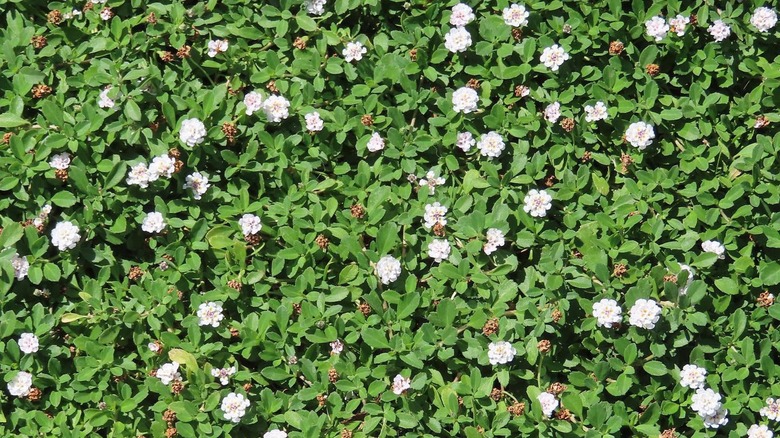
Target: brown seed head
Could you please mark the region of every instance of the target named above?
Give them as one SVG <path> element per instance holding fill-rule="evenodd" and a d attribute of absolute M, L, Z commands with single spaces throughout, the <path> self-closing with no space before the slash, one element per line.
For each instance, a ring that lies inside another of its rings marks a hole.
<path fill-rule="evenodd" d="M 560 126 L 567 132 L 571 132 L 574 128 L 575 126 L 575 122 L 573 118 L 565 118 L 560 122 Z"/>
<path fill-rule="evenodd" d="M 37 99 L 42 98 L 50 94 L 51 94 L 52 90 L 50 87 L 44 84 L 38 84 L 33 87 L 32 92 L 32 96 Z"/>
<path fill-rule="evenodd" d="M 476 90 L 480 88 L 480 82 L 479 80 L 475 78 L 472 78 L 467 82 L 466 87 Z"/>
<path fill-rule="evenodd" d="M 696 26 L 698 23 L 698 18 L 696 14 L 691 14 L 689 18 L 689 24 L 692 26 Z"/>
<path fill-rule="evenodd" d="M 571 421 L 573 420 L 573 416 L 569 410 L 565 408 L 561 408 L 556 412 L 555 417 L 560 420 Z"/>
<path fill-rule="evenodd" d="M 235 138 L 238 133 L 238 131 L 234 123 L 228 122 L 224 122 L 221 129 L 227 138 L 229 143 L 234 142 Z"/>
<path fill-rule="evenodd" d="M 294 303 L 293 305 L 293 309 L 294 313 L 296 316 L 300 315 L 302 311 L 302 307 L 300 303 Z"/>
<path fill-rule="evenodd" d="M 168 427 L 165 432 L 166 438 L 172 438 L 178 435 L 178 432 L 176 428 L 174 427 Z"/>
<path fill-rule="evenodd" d="M 759 296 L 757 300 L 757 302 L 760 307 L 767 308 L 774 304 L 775 299 L 773 294 L 772 294 L 767 291 L 763 291 Z"/>
<path fill-rule="evenodd" d="M 167 409 L 164 412 L 162 417 L 164 421 L 168 423 L 172 423 L 176 421 L 177 419 L 176 414 L 173 410 Z"/>
<path fill-rule="evenodd" d="M 152 24 L 156 24 L 157 22 L 157 18 L 154 12 L 151 12 L 146 18 L 147 23 Z"/>
<path fill-rule="evenodd" d="M 273 93 L 277 93 L 279 91 L 277 87 L 276 86 L 275 80 L 271 80 L 267 83 L 266 87 L 269 91 Z"/>
<path fill-rule="evenodd" d="M 163 51 L 159 52 L 160 59 L 164 62 L 170 62 L 174 60 L 174 55 L 172 52 L 168 51 Z"/>
<path fill-rule="evenodd" d="M 94 5 L 95 5 L 93 2 L 88 0 L 85 4 L 82 9 L 83 12 L 86 12 L 94 9 Z"/>
<path fill-rule="evenodd" d="M 568 24 L 564 24 L 562 28 L 563 33 L 570 34 L 572 31 L 572 26 Z"/>
<path fill-rule="evenodd" d="M 228 330 L 230 331 L 231 337 L 239 337 L 240 335 L 240 333 L 238 329 L 234 327 L 232 327 Z"/>
<path fill-rule="evenodd" d="M 527 86 L 523 85 L 519 85 L 515 87 L 514 92 L 515 97 L 522 97 L 526 95 L 527 95 L 530 90 Z"/>
<path fill-rule="evenodd" d="M 585 151 L 582 156 L 581 161 L 584 163 L 590 161 L 592 158 L 592 153 L 589 151 Z"/>
<path fill-rule="evenodd" d="M 190 58 L 191 54 L 191 46 L 187 45 L 185 45 L 178 49 L 177 53 L 177 57 L 181 59 Z"/>
<path fill-rule="evenodd" d="M 12 136 L 13 136 L 13 133 L 11 132 L 7 132 L 3 134 L 2 141 L 3 144 L 9 144 Z"/>
<path fill-rule="evenodd" d="M 679 436 L 678 435 L 675 428 L 671 428 L 663 431 L 659 436 L 659 438 L 676 438 Z"/>
<path fill-rule="evenodd" d="M 44 36 L 40 35 L 37 35 L 32 37 L 31 42 L 32 46 L 36 49 L 41 49 L 47 45 L 47 40 Z"/>
<path fill-rule="evenodd" d="M 316 398 L 318 402 L 319 407 L 324 407 L 327 401 L 327 396 L 326 396 L 322 394 L 318 394 Z"/>
<path fill-rule="evenodd" d="M 329 240 L 325 235 L 321 234 L 320 234 L 316 237 L 315 241 L 318 247 L 324 251 L 328 249 L 329 241 Z"/>
<path fill-rule="evenodd" d="M 621 172 L 623 173 L 627 173 L 628 171 L 628 166 L 634 163 L 633 159 L 632 159 L 631 155 L 623 153 L 621 155 Z"/>
<path fill-rule="evenodd" d="M 551 347 L 551 342 L 548 340 L 542 340 L 538 342 L 537 347 L 540 353 L 546 353 L 550 351 Z"/>
<path fill-rule="evenodd" d="M 245 392 L 249 392 L 252 388 L 252 383 L 248 383 L 250 382 L 246 383 L 242 386 Z"/>
<path fill-rule="evenodd" d="M 331 383 L 336 383 L 339 379 L 339 375 L 335 368 L 331 368 L 328 372 L 328 378 Z"/>
<path fill-rule="evenodd" d="M 365 211 L 364 207 L 360 204 L 353 204 L 350 209 L 350 212 L 353 217 L 357 219 L 363 219 L 365 215 Z"/>
<path fill-rule="evenodd" d="M 176 395 L 180 394 L 183 390 L 184 389 L 184 385 L 181 381 L 176 381 L 171 384 L 171 392 Z"/>
<path fill-rule="evenodd" d="M 620 41 L 613 41 L 610 43 L 609 50 L 609 54 L 612 55 L 616 56 L 622 54 L 622 53 L 624 49 L 624 44 Z"/>
<path fill-rule="evenodd" d="M 227 286 L 233 289 L 240 291 L 242 287 L 242 283 L 239 281 L 235 279 L 234 279 L 227 281 Z"/>
<path fill-rule="evenodd" d="M 361 123 L 365 126 L 371 126 L 374 124 L 374 120 L 371 114 L 366 114 L 361 117 Z"/>
<path fill-rule="evenodd" d="M 558 395 L 565 391 L 567 387 L 563 384 L 559 382 L 553 382 L 548 388 L 546 392 L 550 393 L 557 396 Z"/>
<path fill-rule="evenodd" d="M 255 246 L 259 244 L 260 242 L 260 236 L 257 234 L 252 234 L 248 235 L 245 235 L 244 237 L 247 244 L 251 246 Z"/>
<path fill-rule="evenodd" d="M 516 28 L 516 27 L 512 29 L 511 34 L 515 41 L 520 41 L 522 38 L 522 31 L 520 28 Z"/>
<path fill-rule="evenodd" d="M 554 309 L 551 314 L 551 317 L 554 323 L 558 323 L 562 317 L 562 314 L 560 310 L 558 309 Z"/>
<path fill-rule="evenodd" d="M 370 306 L 365 302 L 361 302 L 358 306 L 359 311 L 365 316 L 363 317 L 367 317 L 371 314 L 372 310 Z"/>
<path fill-rule="evenodd" d="M 627 268 L 625 264 L 621 263 L 618 263 L 613 266 L 613 276 L 620 278 L 622 278 L 625 274 L 627 272 Z"/>
<path fill-rule="evenodd" d="M 62 13 L 58 10 L 54 10 L 50 12 L 49 12 L 47 16 L 47 21 L 53 25 L 57 25 L 61 23 L 63 19 L 63 17 Z"/>
<path fill-rule="evenodd" d="M 42 391 L 39 389 L 34 387 L 32 388 L 31 388 L 27 396 L 26 396 L 29 401 L 34 402 L 39 401 L 42 395 Z"/>
<path fill-rule="evenodd" d="M 549 175 L 545 180 L 545 186 L 548 187 L 552 187 L 557 179 L 555 176 L 556 175 Z"/>
<path fill-rule="evenodd" d="M 307 46 L 306 40 L 300 37 L 297 37 L 292 45 L 296 48 L 300 50 L 304 50 Z"/>
<path fill-rule="evenodd" d="M 485 336 L 489 336 L 493 334 L 498 333 L 497 332 L 499 328 L 499 322 L 498 318 L 493 318 L 489 320 L 484 324 L 482 331 Z"/>
<path fill-rule="evenodd" d="M 663 277 L 663 281 L 666 282 L 676 283 L 678 279 L 677 275 L 672 274 L 668 274 Z"/>
<path fill-rule="evenodd" d="M 417 52 L 418 52 L 417 48 L 414 48 L 409 51 L 410 60 L 415 61 L 417 60 Z"/>
<path fill-rule="evenodd" d="M 647 74 L 653 77 L 659 74 L 660 70 L 660 67 L 656 64 L 647 64 L 645 67 Z"/>
<path fill-rule="evenodd" d="M 353 434 L 353 433 L 351 430 L 347 429 L 343 429 L 341 432 L 340 437 L 343 438 L 352 438 Z"/>
<path fill-rule="evenodd" d="M 509 405 L 508 411 L 511 415 L 515 416 L 519 416 L 523 414 L 525 410 L 525 403 L 519 402 L 514 402 L 510 407 Z"/>
<path fill-rule="evenodd" d="M 769 125 L 770 123 L 769 119 L 765 116 L 763 115 L 759 115 L 761 116 L 758 116 L 754 124 L 754 129 L 761 129 Z"/>
<path fill-rule="evenodd" d="M 68 180 L 68 170 L 66 169 L 56 169 L 55 172 L 55 177 L 59 180 L 63 182 L 67 182 Z"/>
<path fill-rule="evenodd" d="M 446 235 L 445 228 L 441 223 L 437 222 L 432 228 L 435 235 L 439 237 L 442 237 Z"/>
<path fill-rule="evenodd" d="M 132 266 L 129 271 L 128 276 L 128 277 L 131 281 L 135 281 L 139 279 L 143 276 L 144 272 L 139 266 Z"/>
<path fill-rule="evenodd" d="M 490 394 L 490 398 L 497 402 L 499 402 L 503 397 L 503 392 L 501 389 L 497 388 L 493 388 Z"/>

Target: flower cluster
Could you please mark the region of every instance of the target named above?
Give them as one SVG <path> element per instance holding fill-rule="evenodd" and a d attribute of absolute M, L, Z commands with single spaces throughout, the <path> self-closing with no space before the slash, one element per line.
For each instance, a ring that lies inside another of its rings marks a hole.
<path fill-rule="evenodd" d="M 226 419 L 237 424 L 245 414 L 250 405 L 249 401 L 243 394 L 233 393 L 231 392 L 223 398 L 221 405 L 221 409 Z"/>
<path fill-rule="evenodd" d="M 379 260 L 376 264 L 376 272 L 382 284 L 388 284 L 398 279 L 401 273 L 401 266 L 400 261 L 390 255 L 386 255 Z"/>
<path fill-rule="evenodd" d="M 237 370 L 235 366 L 232 366 L 228 368 L 212 368 L 211 375 L 216 378 L 219 378 L 222 385 L 228 385 L 230 377 L 235 374 Z"/>
<path fill-rule="evenodd" d="M 488 347 L 488 358 L 491 365 L 505 364 L 512 361 L 517 353 L 516 349 L 508 342 L 504 341 L 500 341 L 498 342 L 491 342 Z"/>
<path fill-rule="evenodd" d="M 487 256 L 496 251 L 498 247 L 504 246 L 505 242 L 505 238 L 504 233 L 500 230 L 496 228 L 489 228 L 486 233 L 486 241 L 483 246 L 483 250 Z"/>
<path fill-rule="evenodd" d="M 207 326 L 218 327 L 224 318 L 222 306 L 218 303 L 214 302 L 207 302 L 199 304 L 197 315 L 199 319 L 199 326 Z"/>

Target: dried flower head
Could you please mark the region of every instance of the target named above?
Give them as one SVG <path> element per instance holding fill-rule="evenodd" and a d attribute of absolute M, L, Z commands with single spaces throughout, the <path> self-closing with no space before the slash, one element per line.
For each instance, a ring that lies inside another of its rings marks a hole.
<path fill-rule="evenodd" d="M 562 314 L 560 310 L 558 309 L 554 309 L 551 314 L 551 317 L 554 323 L 558 323 L 562 317 Z"/>
<path fill-rule="evenodd" d="M 150 13 L 146 18 L 147 23 L 152 24 L 156 24 L 157 22 L 157 18 L 154 12 L 150 12 Z"/>
<path fill-rule="evenodd" d="M 353 217 L 357 219 L 363 219 L 365 215 L 365 211 L 364 207 L 360 204 L 353 204 L 350 209 L 350 212 Z"/>
<path fill-rule="evenodd" d="M 510 407 L 509 405 L 508 409 L 507 409 L 510 414 L 516 417 L 517 416 L 523 415 L 523 414 L 525 410 L 525 403 L 515 401 Z"/>
<path fill-rule="evenodd" d="M 647 64 L 645 67 L 646 73 L 652 77 L 653 77 L 659 74 L 660 70 L 660 69 L 659 65 L 655 64 Z"/>
<path fill-rule="evenodd" d="M 172 423 L 176 421 L 177 419 L 176 413 L 173 410 L 167 409 L 164 412 L 162 417 L 164 421 L 168 423 Z"/>
<path fill-rule="evenodd" d="M 678 436 L 674 427 L 663 431 L 659 436 L 659 438 L 677 438 Z"/>
<path fill-rule="evenodd" d="M 328 378 L 331 383 L 336 383 L 339 379 L 339 375 L 335 368 L 330 368 L 328 372 Z"/>
<path fill-rule="evenodd" d="M 618 263 L 613 266 L 613 276 L 620 278 L 622 278 L 625 274 L 627 272 L 627 268 L 625 264 L 621 263 Z"/>
<path fill-rule="evenodd" d="M 482 331 L 485 336 L 489 336 L 494 334 L 498 332 L 499 326 L 499 322 L 498 318 L 493 318 L 489 320 L 484 324 Z"/>
<path fill-rule="evenodd" d="M 44 84 L 38 84 L 33 87 L 32 92 L 32 96 L 37 99 L 42 98 L 52 93 L 52 88 Z"/>
<path fill-rule="evenodd" d="M 515 41 L 520 41 L 522 38 L 522 29 L 517 27 L 513 27 L 511 31 L 512 37 L 513 37 Z"/>
<path fill-rule="evenodd" d="M 563 409 L 560 409 L 556 412 L 555 417 L 560 420 L 571 421 L 573 421 L 573 416 L 569 410 L 565 408 L 561 408 Z"/>
<path fill-rule="evenodd" d="M 318 247 L 324 251 L 328 249 L 329 241 L 329 240 L 324 234 L 320 234 L 316 237 L 315 242 Z"/>
<path fill-rule="evenodd" d="M 32 46 L 36 49 L 40 49 L 44 48 L 47 44 L 47 40 L 44 36 L 40 35 L 37 35 L 32 37 L 31 42 Z"/>
<path fill-rule="evenodd" d="M 615 56 L 622 54 L 622 53 L 624 49 L 624 44 L 620 41 L 611 41 L 609 48 L 609 54 Z"/>
<path fill-rule="evenodd" d="M 53 10 L 48 13 L 47 17 L 47 21 L 53 25 L 57 25 L 61 23 L 63 19 L 63 14 L 58 10 Z"/>
<path fill-rule="evenodd" d="M 551 347 L 551 342 L 548 340 L 542 340 L 538 342 L 537 347 L 540 353 L 546 353 L 550 351 Z"/>
<path fill-rule="evenodd" d="M 327 396 L 322 394 L 318 394 L 316 398 L 318 402 L 319 407 L 324 407 L 326 404 L 327 400 Z"/>
<path fill-rule="evenodd" d="M 229 143 L 233 143 L 238 132 L 238 131 L 234 123 L 228 122 L 223 122 L 221 129 L 227 138 Z"/>
<path fill-rule="evenodd" d="M 227 286 L 235 290 L 236 290 L 240 291 L 242 287 L 242 283 L 238 280 L 236 279 L 232 279 L 227 282 Z"/>
<path fill-rule="evenodd" d="M 415 61 L 417 60 L 417 56 L 418 50 L 417 48 L 414 48 L 409 51 L 410 60 Z"/>
<path fill-rule="evenodd" d="M 358 306 L 359 311 L 365 316 L 363 317 L 367 317 L 371 314 L 372 310 L 370 306 L 370 305 L 365 302 L 361 302 Z"/>
<path fill-rule="evenodd" d="M 128 277 L 131 281 L 135 281 L 142 277 L 144 273 L 144 271 L 138 266 L 132 266 L 129 271 L 128 276 Z"/>
<path fill-rule="evenodd" d="M 298 37 L 297 36 L 293 43 L 294 47 L 300 50 L 304 50 L 307 46 L 305 38 Z"/>
<path fill-rule="evenodd" d="M 757 300 L 757 302 L 760 307 L 767 308 L 774 304 L 775 296 L 767 291 L 763 291 L 759 296 Z"/>
<path fill-rule="evenodd" d="M 769 119 L 765 116 L 763 115 L 759 115 L 761 116 L 758 116 L 754 124 L 754 129 L 761 129 L 769 125 L 770 123 Z"/>
<path fill-rule="evenodd" d="M 574 129 L 575 125 L 575 120 L 572 118 L 564 118 L 560 123 L 560 125 L 566 132 L 570 132 Z"/>
<path fill-rule="evenodd" d="M 548 387 L 547 392 L 557 396 L 563 392 L 567 389 L 566 385 L 563 384 L 559 382 L 554 382 Z"/>
<path fill-rule="evenodd" d="M 466 87 L 476 90 L 480 88 L 480 82 L 479 80 L 475 78 L 472 78 L 467 82 Z"/>
<path fill-rule="evenodd" d="M 190 58 L 191 56 L 191 46 L 187 45 L 185 45 L 178 49 L 176 56 L 180 59 Z"/>
<path fill-rule="evenodd" d="M 277 88 L 275 80 L 271 80 L 266 84 L 266 88 L 271 92 L 274 93 L 278 93 L 278 88 Z"/>
<path fill-rule="evenodd" d="M 170 62 L 174 60 L 174 55 L 172 52 L 168 51 L 160 51 L 159 53 L 160 59 L 164 62 Z"/>

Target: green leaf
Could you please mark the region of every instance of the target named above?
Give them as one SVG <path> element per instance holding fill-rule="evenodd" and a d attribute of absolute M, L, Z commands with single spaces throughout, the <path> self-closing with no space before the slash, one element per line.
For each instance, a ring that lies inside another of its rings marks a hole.
<path fill-rule="evenodd" d="M 418 292 L 414 292 L 406 295 L 398 306 L 397 317 L 399 320 L 404 319 L 412 315 L 417 308 L 420 302 L 420 296 Z"/>
<path fill-rule="evenodd" d="M 169 350 L 168 355 L 169 359 L 183 365 L 185 365 L 188 372 L 194 372 L 198 370 L 198 367 L 196 359 L 192 354 L 182 349 L 176 348 Z"/>
<path fill-rule="evenodd" d="M 76 204 L 78 200 L 72 193 L 65 191 L 59 191 L 50 198 L 52 203 L 60 207 L 68 208 Z"/>
<path fill-rule="evenodd" d="M 21 126 L 29 125 L 29 122 L 22 118 L 16 115 L 8 113 L 0 114 L 0 128 L 13 128 Z"/>
<path fill-rule="evenodd" d="M 387 340 L 385 333 L 381 330 L 376 329 L 372 328 L 364 328 L 362 331 L 362 337 L 366 344 L 373 348 L 377 349 L 381 348 L 385 349 L 389 349 L 390 345 Z"/>
<path fill-rule="evenodd" d="M 764 263 L 762 262 L 759 267 L 759 277 L 765 286 L 769 286 L 774 285 L 780 283 L 780 265 L 778 262 Z"/>
<path fill-rule="evenodd" d="M 24 231 L 23 227 L 18 222 L 13 222 L 3 228 L 2 232 L 0 232 L 0 247 L 5 248 L 9 247 L 13 245 L 22 238 Z"/>
<path fill-rule="evenodd" d="M 643 365 L 643 369 L 649 374 L 653 376 L 662 376 L 667 374 L 667 370 L 666 366 L 662 363 L 658 361 L 648 361 Z"/>
<path fill-rule="evenodd" d="M 134 121 L 140 121 L 142 117 L 141 109 L 135 101 L 128 99 L 125 103 L 124 109 L 124 113 L 127 118 Z"/>

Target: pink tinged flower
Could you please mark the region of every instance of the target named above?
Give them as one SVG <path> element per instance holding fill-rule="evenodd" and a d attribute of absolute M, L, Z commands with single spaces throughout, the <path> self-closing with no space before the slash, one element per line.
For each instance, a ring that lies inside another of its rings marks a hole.
<path fill-rule="evenodd" d="M 393 381 L 392 388 L 393 393 L 397 395 L 402 395 L 411 388 L 411 379 L 403 377 L 403 376 L 399 374 L 395 376 Z"/>
<path fill-rule="evenodd" d="M 367 49 L 361 43 L 356 41 L 356 42 L 348 42 L 342 52 L 342 54 L 346 62 L 359 61 L 362 59 L 363 54 L 367 53 Z"/>
<path fill-rule="evenodd" d="M 544 112 L 544 116 L 546 120 L 552 123 L 556 123 L 558 119 L 559 119 L 561 115 L 560 108 L 561 107 L 560 103 L 556 101 L 545 108 Z"/>
<path fill-rule="evenodd" d="M 234 393 L 230 393 L 222 399 L 221 409 L 226 419 L 237 424 L 245 414 L 250 405 L 249 400 L 245 398 L 243 394 Z"/>
<path fill-rule="evenodd" d="M 716 42 L 720 42 L 726 39 L 730 36 L 731 32 L 731 28 L 721 20 L 716 20 L 707 29 L 710 34 Z"/>
<path fill-rule="evenodd" d="M 250 115 L 262 109 L 263 103 L 263 98 L 261 94 L 255 91 L 253 91 L 246 94 L 244 98 L 243 102 L 246 107 L 245 114 Z"/>
<path fill-rule="evenodd" d="M 760 32 L 765 33 L 769 32 L 778 22 L 777 13 L 773 9 L 766 7 L 759 7 L 754 12 L 750 20 L 751 25 L 757 28 Z"/>
<path fill-rule="evenodd" d="M 21 351 L 26 354 L 31 354 L 37 352 L 39 349 L 39 341 L 38 337 L 31 333 L 23 333 L 18 341 L 18 345 Z"/>
<path fill-rule="evenodd" d="M 66 170 L 70 166 L 71 160 L 70 154 L 65 152 L 53 155 L 49 161 L 49 165 L 53 168 L 59 170 Z"/>
<path fill-rule="evenodd" d="M 313 132 L 318 132 L 322 130 L 324 126 L 324 123 L 320 116 L 318 112 L 314 111 L 305 115 L 306 127 L 308 131 Z"/>
<path fill-rule="evenodd" d="M 14 275 L 17 280 L 21 280 L 25 278 L 28 274 L 29 269 L 30 265 L 28 260 L 26 256 L 21 256 L 21 258 L 17 252 L 11 259 L 11 264 L 14 270 Z"/>
<path fill-rule="evenodd" d="M 544 65 L 549 68 L 553 71 L 557 71 L 564 61 L 568 60 L 570 57 L 563 48 L 556 44 L 555 45 L 545 48 L 540 58 L 540 62 Z"/>
<path fill-rule="evenodd" d="M 530 14 L 523 5 L 513 4 L 508 7 L 503 9 L 502 17 L 507 25 L 515 27 L 525 26 L 528 22 L 527 20 Z"/>
<path fill-rule="evenodd" d="M 670 28 L 669 26 L 663 18 L 659 16 L 656 16 L 645 22 L 646 31 L 648 35 L 653 38 L 657 41 L 661 41 L 665 37 L 668 32 Z"/>
<path fill-rule="evenodd" d="M 210 185 L 207 178 L 199 172 L 194 173 L 186 177 L 186 182 L 183 187 L 185 189 L 190 189 L 193 194 L 193 198 L 196 200 L 200 200 L 203 194 L 205 194 Z"/>
<path fill-rule="evenodd" d="M 331 355 L 336 355 L 340 354 L 343 350 L 344 349 L 344 345 L 342 341 L 337 339 L 337 340 L 333 341 L 329 344 L 331 348 Z"/>
<path fill-rule="evenodd" d="M 541 406 L 542 411 L 544 415 L 548 418 L 552 416 L 553 412 L 558 408 L 559 404 L 558 400 L 556 399 L 554 395 L 548 392 L 542 392 L 537 398 Z"/>
<path fill-rule="evenodd" d="M 212 302 L 201 303 L 198 309 L 197 314 L 200 326 L 204 326 L 209 325 L 215 328 L 219 326 L 224 317 L 222 313 L 223 309 L 219 303 Z"/>
<path fill-rule="evenodd" d="M 457 27 L 461 27 L 465 26 L 471 22 L 476 18 L 471 7 L 463 3 L 460 3 L 454 6 L 453 6 L 450 18 L 450 24 Z"/>
<path fill-rule="evenodd" d="M 229 44 L 227 40 L 212 40 L 208 42 L 208 56 L 212 58 L 216 56 L 220 53 L 223 53 L 227 51 Z"/>
<path fill-rule="evenodd" d="M 8 382 L 7 387 L 9 392 L 12 396 L 21 397 L 25 397 L 29 394 L 32 387 L 32 374 L 24 371 L 19 371 L 12 380 Z"/>
<path fill-rule="evenodd" d="M 456 146 L 461 149 L 465 152 L 469 151 L 471 147 L 472 147 L 477 143 L 473 136 L 471 132 L 461 132 L 457 134 Z"/>
<path fill-rule="evenodd" d="M 367 148 L 369 152 L 376 152 L 382 150 L 385 146 L 385 142 L 378 132 L 373 132 L 367 144 Z"/>

